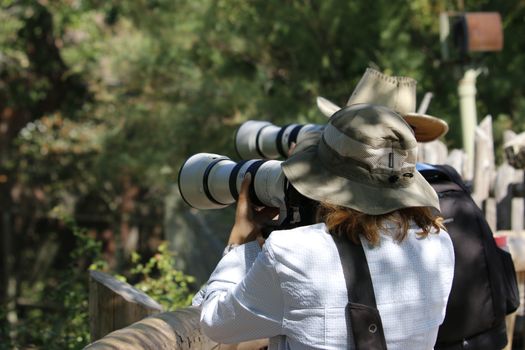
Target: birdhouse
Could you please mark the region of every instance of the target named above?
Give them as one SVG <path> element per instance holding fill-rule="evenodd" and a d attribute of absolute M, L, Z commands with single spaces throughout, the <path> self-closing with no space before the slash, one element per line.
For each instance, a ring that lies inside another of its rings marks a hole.
<path fill-rule="evenodd" d="M 490 52 L 501 51 L 503 48 L 503 33 L 502 22 L 500 14 L 496 12 L 468 12 L 466 13 L 442 13 L 440 16 L 440 37 L 442 49 L 442 55 L 445 60 L 453 59 L 459 56 L 460 59 L 464 59 L 474 52 Z"/>

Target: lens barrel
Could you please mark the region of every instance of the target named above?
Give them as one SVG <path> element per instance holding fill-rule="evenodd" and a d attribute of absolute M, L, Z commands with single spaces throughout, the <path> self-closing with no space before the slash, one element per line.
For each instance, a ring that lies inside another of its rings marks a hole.
<path fill-rule="evenodd" d="M 285 176 L 281 169 L 281 162 L 274 160 L 265 160 L 255 159 L 243 161 L 237 163 L 225 156 L 208 153 L 200 153 L 194 155 L 186 160 L 179 172 L 178 182 L 179 190 L 184 201 L 189 205 L 198 209 L 216 209 L 223 208 L 235 202 L 238 197 L 242 181 L 247 173 L 252 173 L 252 180 L 249 191 L 250 199 L 254 204 L 262 206 L 279 207 L 284 203 L 284 191 L 287 184 Z"/>
<path fill-rule="evenodd" d="M 281 127 L 276 126 L 268 122 L 251 120 L 242 124 L 236 132 L 235 137 L 235 148 L 238 154 L 241 159 L 248 159 L 259 158 L 268 159 L 287 158 L 292 143 L 296 143 L 309 134 L 309 133 L 322 130 L 323 126 L 315 124 L 292 124 Z"/>

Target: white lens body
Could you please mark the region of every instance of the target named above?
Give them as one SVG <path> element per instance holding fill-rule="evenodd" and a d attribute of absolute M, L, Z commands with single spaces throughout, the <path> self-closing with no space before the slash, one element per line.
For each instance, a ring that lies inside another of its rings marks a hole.
<path fill-rule="evenodd" d="M 263 121 L 251 121 L 251 120 L 242 124 L 237 131 L 235 137 L 235 147 L 237 152 L 241 159 L 247 159 L 262 158 L 263 156 L 258 152 L 257 147 L 258 147 L 257 142 L 258 136 L 257 136 L 262 129 L 272 125 L 271 123 Z"/>
<path fill-rule="evenodd" d="M 212 175 L 221 177 L 226 175 L 228 168 L 233 168 L 236 164 L 227 157 L 215 154 L 207 153 L 198 153 L 187 159 L 181 168 L 178 180 L 179 186 L 179 190 L 185 202 L 197 209 L 214 209 L 223 208 L 236 201 L 231 195 L 229 200 L 226 198 L 229 196 L 223 194 L 223 189 L 210 189 L 208 185 Z M 218 203 L 210 200 L 207 191 L 212 194 L 215 193 L 223 202 Z M 228 185 L 228 177 L 226 177 L 223 182 Z M 205 177 L 209 180 L 205 183 L 202 181 Z M 206 174 L 208 169 L 208 176 Z"/>
<path fill-rule="evenodd" d="M 251 160 L 240 163 L 236 163 L 227 157 L 209 153 L 198 153 L 187 159 L 180 169 L 178 181 L 180 192 L 185 202 L 196 209 L 218 209 L 223 208 L 235 202 L 240 191 L 242 182 L 247 172 L 252 172 L 252 182 L 251 187 L 257 200 L 266 206 L 275 207 L 282 207 L 284 203 L 286 179 L 281 168 L 281 161 L 271 160 Z"/>
<path fill-rule="evenodd" d="M 278 152 L 276 141 L 281 128 L 274 125 L 270 125 L 263 128 L 260 132 L 257 138 L 257 144 L 260 155 L 256 156 L 265 159 L 276 159 L 282 156 Z"/>
<path fill-rule="evenodd" d="M 291 124 L 282 128 L 284 128 L 284 129 L 280 138 L 281 139 L 274 142 L 279 142 L 283 153 L 283 157 L 287 158 L 290 150 L 291 143 L 290 139 L 295 129 L 301 127 L 301 125 L 297 124 Z"/>
<path fill-rule="evenodd" d="M 250 159 L 257 158 L 270 159 L 287 158 L 292 144 L 300 142 L 305 137 L 313 132 L 323 131 L 324 125 L 312 124 L 292 124 L 283 127 L 279 127 L 264 121 L 252 121 L 244 122 L 237 131 L 235 139 L 235 146 L 241 159 Z"/>
<path fill-rule="evenodd" d="M 237 200 L 233 196 L 230 190 L 229 181 L 230 175 L 236 163 L 230 160 L 224 160 L 215 164 L 211 169 L 208 176 L 207 181 L 208 192 L 211 197 L 215 202 L 220 203 L 225 205 L 229 205 L 235 202 Z"/>
<path fill-rule="evenodd" d="M 303 124 L 305 125 L 297 124 L 292 124 L 285 127 L 284 131 L 279 141 L 280 142 L 284 158 L 288 158 L 291 147 L 293 143 L 297 144 L 309 135 L 314 132 L 318 132 L 323 130 L 324 125 L 312 124 Z"/>
<path fill-rule="evenodd" d="M 273 160 L 268 160 L 260 166 L 256 173 L 254 180 L 254 185 L 256 196 L 265 206 L 278 208 L 284 206 L 285 202 L 285 193 L 286 179 L 284 173 L 281 168 L 281 161 Z"/>

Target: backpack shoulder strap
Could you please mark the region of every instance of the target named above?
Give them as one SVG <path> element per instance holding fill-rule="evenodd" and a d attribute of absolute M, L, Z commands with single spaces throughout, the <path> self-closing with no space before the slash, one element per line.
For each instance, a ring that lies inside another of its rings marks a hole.
<path fill-rule="evenodd" d="M 383 350 L 387 350 L 381 319 L 377 308 L 373 286 L 367 261 L 362 245 L 355 244 L 346 237 L 338 237 L 332 235 L 340 256 L 343 271 L 346 284 L 349 301 L 346 308 L 347 328 L 352 332 L 357 349 Z"/>

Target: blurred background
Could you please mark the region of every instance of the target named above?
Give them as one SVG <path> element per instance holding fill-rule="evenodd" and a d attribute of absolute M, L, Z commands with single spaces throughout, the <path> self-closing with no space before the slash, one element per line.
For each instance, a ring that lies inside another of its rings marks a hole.
<path fill-rule="evenodd" d="M 525 3 L 521 0 L 434 1 L 280 0 L 0 0 L 0 349 L 80 349 L 89 341 L 87 311 L 88 289 L 88 269 L 95 268 L 117 275 L 157 298 L 168 310 L 188 304 L 192 294 L 202 285 L 220 257 L 233 217 L 233 209 L 198 211 L 190 209 L 181 199 L 177 187 L 177 172 L 184 159 L 198 152 L 220 153 L 234 158 L 233 135 L 236 128 L 247 119 L 262 119 L 281 125 L 294 122 L 325 122 L 314 102 L 319 94 L 343 106 L 367 66 L 389 74 L 409 76 L 418 80 L 418 103 L 429 90 L 434 94 L 427 113 L 446 119 L 451 128 L 444 140 L 449 149 L 462 147 L 457 84 L 465 69 L 472 65 L 483 70 L 477 81 L 477 116 L 493 115 L 495 143 L 501 143 L 502 131 L 510 128 L 516 132 L 525 130 L 525 81 L 521 75 L 525 65 Z M 495 11 L 501 14 L 504 37 L 503 51 L 446 60 L 442 58 L 439 36 L 439 14 L 444 11 Z"/>

